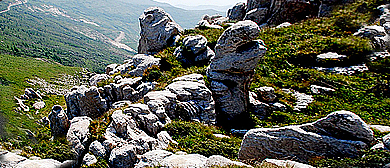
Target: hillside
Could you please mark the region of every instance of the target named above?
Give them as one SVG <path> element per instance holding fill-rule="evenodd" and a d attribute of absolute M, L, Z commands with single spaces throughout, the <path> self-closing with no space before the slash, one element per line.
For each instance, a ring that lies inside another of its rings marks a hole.
<path fill-rule="evenodd" d="M 102 72 L 103 68 L 110 63 L 119 62 L 134 54 L 138 44 L 139 30 L 138 18 L 147 7 L 154 6 L 163 6 L 172 14 L 183 27 L 187 28 L 194 27 L 203 14 L 208 13 L 218 13 L 210 10 L 206 11 L 188 11 L 152 1 L 96 1 L 92 2 L 84 1 L 59 1 L 29 0 L 25 3 L 13 6 L 10 10 L 0 14 L 1 31 L 0 38 L 1 43 L 0 50 L 3 53 L 27 57 L 34 57 L 50 59 L 64 65 L 84 67 L 96 72 Z M 0 2 L 0 11 L 7 10 L 8 4 L 23 1 L 5 0 Z M 185 12 L 187 15 L 180 15 Z"/>

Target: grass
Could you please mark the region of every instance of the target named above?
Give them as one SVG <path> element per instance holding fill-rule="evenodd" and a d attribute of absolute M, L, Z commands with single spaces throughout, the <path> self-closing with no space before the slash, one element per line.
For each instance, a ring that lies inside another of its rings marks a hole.
<path fill-rule="evenodd" d="M 47 95 L 43 96 L 43 100 L 46 104 L 46 106 L 38 112 L 31 107 L 35 100 L 29 100 L 24 103 L 30 107 L 30 112 L 16 112 L 16 102 L 14 96 L 18 97 L 24 93 L 24 89 L 31 86 L 27 84 L 26 80 L 36 77 L 43 79 L 49 82 L 57 78 L 62 74 L 68 74 L 73 75 L 82 70 L 81 68 L 66 67 L 61 65 L 48 63 L 30 58 L 17 57 L 8 55 L 0 55 L 0 77 L 2 81 L 0 87 L 0 102 L 2 143 L 8 141 L 13 145 L 4 145 L 10 149 L 23 149 L 28 146 L 32 147 L 33 150 L 25 150 L 26 156 L 32 154 L 37 154 L 43 158 L 52 157 L 61 160 L 68 157 L 62 156 L 52 156 L 55 154 L 63 153 L 64 156 L 70 153 L 66 152 L 67 146 L 64 140 L 50 141 L 51 135 L 48 126 L 44 126 L 37 124 L 37 121 L 48 114 L 51 110 L 52 106 L 57 104 L 65 106 L 65 101 L 63 96 L 51 95 Z M 35 137 L 30 137 L 25 134 L 28 129 L 35 134 Z"/>

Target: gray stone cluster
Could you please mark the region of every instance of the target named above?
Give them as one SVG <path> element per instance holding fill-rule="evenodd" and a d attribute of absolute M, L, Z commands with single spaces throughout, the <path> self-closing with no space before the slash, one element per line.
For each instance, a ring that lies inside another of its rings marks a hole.
<path fill-rule="evenodd" d="M 139 19 L 140 23 L 141 29 L 139 44 L 138 49 L 138 53 L 152 55 L 162 50 L 168 46 L 172 45 L 175 41 L 179 39 L 180 34 L 183 30 L 180 25 L 177 24 L 168 13 L 165 12 L 162 8 L 156 7 L 151 7 L 146 9 Z"/>
<path fill-rule="evenodd" d="M 253 74 L 254 74 L 254 69 L 267 50 L 261 40 L 256 40 L 259 34 L 260 30 L 257 24 L 251 21 L 240 21 L 227 29 L 220 37 L 215 48 L 216 55 L 212 58 L 211 63 L 207 69 L 207 76 L 211 84 L 211 88 L 218 110 L 220 110 L 220 116 L 224 116 L 225 120 L 230 120 L 243 113 L 247 112 L 249 101 L 249 84 Z"/>

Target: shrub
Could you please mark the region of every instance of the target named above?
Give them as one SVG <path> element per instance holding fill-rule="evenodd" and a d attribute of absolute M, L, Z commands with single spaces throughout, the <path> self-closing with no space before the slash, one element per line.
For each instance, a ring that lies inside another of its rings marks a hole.
<path fill-rule="evenodd" d="M 159 67 L 160 66 L 154 65 L 153 66 L 145 70 L 143 74 L 143 77 L 142 77 L 144 81 L 146 81 L 151 82 L 156 81 L 160 79 L 162 75 L 162 73 Z"/>
<path fill-rule="evenodd" d="M 206 126 L 200 123 L 195 122 L 175 121 L 166 125 L 164 129 L 172 136 L 172 138 L 178 142 L 178 145 L 170 144 L 169 150 L 174 152 L 177 151 L 183 151 L 189 153 L 197 153 L 206 156 L 217 155 L 221 155 L 230 158 L 237 158 L 238 151 L 241 143 L 241 139 L 235 137 L 225 138 L 218 138 L 212 135 L 216 133 L 220 134 L 224 132 L 223 130 L 214 126 Z"/>

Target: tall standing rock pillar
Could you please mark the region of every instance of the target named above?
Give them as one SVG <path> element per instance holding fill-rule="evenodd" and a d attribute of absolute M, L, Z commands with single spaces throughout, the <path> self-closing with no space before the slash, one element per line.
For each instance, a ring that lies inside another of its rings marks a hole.
<path fill-rule="evenodd" d="M 211 63 L 207 70 L 207 75 L 211 83 L 211 89 L 217 105 L 218 113 L 218 120 L 223 122 L 235 120 L 240 115 L 247 112 L 249 101 L 249 85 L 254 73 L 254 70 L 259 61 L 264 55 L 267 49 L 264 46 L 263 41 L 259 40 L 255 40 L 259 35 L 260 30 L 257 24 L 252 21 L 240 21 L 229 28 L 223 33 L 219 39 L 215 48 L 216 56 L 212 58 Z"/>

